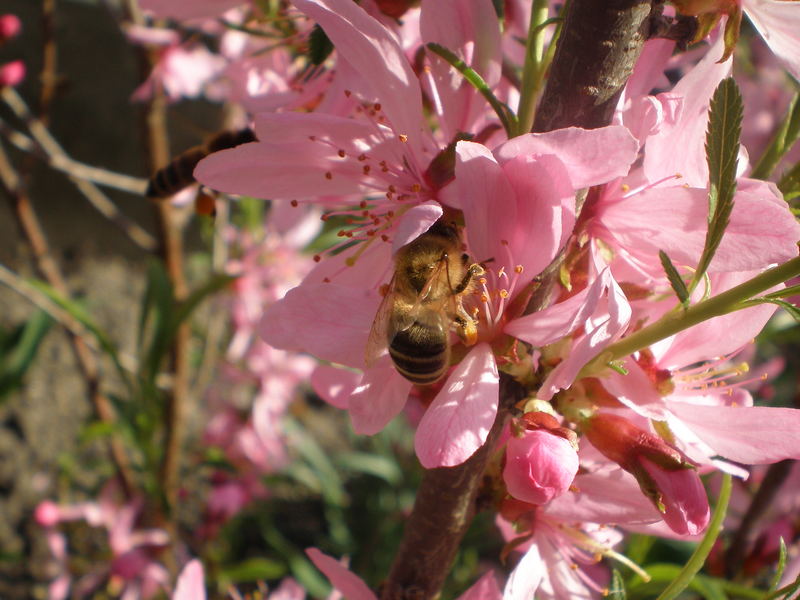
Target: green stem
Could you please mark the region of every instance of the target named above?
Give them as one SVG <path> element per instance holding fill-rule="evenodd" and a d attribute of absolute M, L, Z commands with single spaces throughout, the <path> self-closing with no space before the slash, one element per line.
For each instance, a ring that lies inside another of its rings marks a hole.
<path fill-rule="evenodd" d="M 518 114 L 517 136 L 530 131 L 533 124 L 535 109 L 535 103 L 541 82 L 540 71 L 544 69 L 544 35 L 545 29 L 542 25 L 548 19 L 548 0 L 534 0 L 532 5 L 528 36 L 527 36 Z"/>
<path fill-rule="evenodd" d="M 619 359 L 706 320 L 729 313 L 741 308 L 740 303 L 750 299 L 755 295 L 800 274 L 800 257 L 796 257 L 781 265 L 772 268 L 745 282 L 722 293 L 700 302 L 684 310 L 671 311 L 654 323 L 611 345 L 584 366 L 581 373 L 591 373 L 611 361 Z"/>
<path fill-rule="evenodd" d="M 701 569 L 717 538 L 722 529 L 722 523 L 726 513 L 732 487 L 731 480 L 731 474 L 724 474 L 717 505 L 704 537 L 689 560 L 678 575 L 666 589 L 658 596 L 657 600 L 670 600 L 675 597 L 687 587 L 695 576 Z"/>

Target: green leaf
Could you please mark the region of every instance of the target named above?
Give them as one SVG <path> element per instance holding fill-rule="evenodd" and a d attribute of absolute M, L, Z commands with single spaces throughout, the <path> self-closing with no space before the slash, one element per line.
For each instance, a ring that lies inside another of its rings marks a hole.
<path fill-rule="evenodd" d="M 794 296 L 800 294 L 800 284 L 798 284 L 775 291 L 764 295 L 764 298 L 782 298 Z"/>
<path fill-rule="evenodd" d="M 44 294 L 52 301 L 65 311 L 91 334 L 96 340 L 100 347 L 112 361 L 123 381 L 130 387 L 130 380 L 127 373 L 121 364 L 116 346 L 111 340 L 107 333 L 99 327 L 80 304 L 74 300 L 63 296 L 48 284 L 39 280 L 29 280 L 29 284 Z"/>
<path fill-rule="evenodd" d="M 721 82 L 715 91 L 710 104 L 709 123 L 705 145 L 710 179 L 708 229 L 703 250 L 692 283 L 688 289 L 692 291 L 706 271 L 721 241 L 723 235 L 729 223 L 733 205 L 733 199 L 736 188 L 736 174 L 743 107 L 741 95 L 733 79 L 727 78 Z"/>
<path fill-rule="evenodd" d="M 777 564 L 776 571 L 772 579 L 769 587 L 769 591 L 773 591 L 776 590 L 785 570 L 787 555 L 787 548 L 782 535 L 780 538 L 779 559 Z"/>
<path fill-rule="evenodd" d="M 201 302 L 211 295 L 228 287 L 239 276 L 218 273 L 211 276 L 207 281 L 194 291 L 183 301 L 178 304 L 173 325 L 176 328 L 191 315 Z"/>
<path fill-rule="evenodd" d="M 770 144 L 752 171 L 750 177 L 757 179 L 768 179 L 781 160 L 791 149 L 800 137 L 800 94 L 796 94 L 791 102 L 786 115 Z"/>
<path fill-rule="evenodd" d="M 612 600 L 626 600 L 627 597 L 625 589 L 624 581 L 620 573 L 617 569 L 613 569 L 610 585 L 606 597 Z"/>
<path fill-rule="evenodd" d="M 778 187 L 787 201 L 792 199 L 800 194 L 800 162 L 798 162 L 782 176 L 778 183 Z"/>
<path fill-rule="evenodd" d="M 336 456 L 336 465 L 341 469 L 371 475 L 382 479 L 391 485 L 399 485 L 402 479 L 402 473 L 396 461 L 390 457 L 380 456 L 365 452 L 354 452 L 341 453 Z"/>
<path fill-rule="evenodd" d="M 756 305 L 769 303 L 774 304 L 786 310 L 795 321 L 800 322 L 800 308 L 784 300 L 770 297 L 761 297 L 742 302 L 740 308 L 747 308 Z"/>
<path fill-rule="evenodd" d="M 692 556 L 679 573 L 659 596 L 657 600 L 670 600 L 678 596 L 692 581 L 702 567 L 722 529 L 722 525 L 727 509 L 731 493 L 731 478 L 730 474 L 724 474 L 717 504 L 705 534 Z M 652 571 L 648 570 L 652 576 Z"/>
<path fill-rule="evenodd" d="M 0 398 L 12 390 L 21 386 L 23 377 L 31 365 L 42 341 L 54 322 L 52 318 L 44 311 L 35 311 L 24 324 L 15 329 L 11 335 L 5 337 L 0 357 Z"/>
<path fill-rule="evenodd" d="M 675 292 L 679 300 L 684 306 L 688 305 L 690 294 L 682 278 L 669 257 L 663 250 L 659 250 L 659 258 L 672 288 Z"/>
<path fill-rule="evenodd" d="M 456 55 L 448 49 L 438 44 L 431 42 L 426 44 L 426 48 L 443 59 L 463 75 L 466 80 L 476 88 L 487 101 L 494 110 L 501 122 L 508 136 L 511 137 L 515 134 L 517 127 L 517 121 L 516 116 L 510 108 L 504 103 L 497 99 L 483 78 Z"/>
<path fill-rule="evenodd" d="M 308 39 L 309 59 L 313 65 L 321 65 L 330 55 L 334 49 L 334 45 L 330 40 L 325 32 L 319 24 L 315 24 Z"/>
<path fill-rule="evenodd" d="M 163 264 L 159 261 L 152 261 L 148 269 L 147 278 L 147 284 L 142 304 L 142 309 L 139 326 L 139 347 L 142 358 L 139 371 L 141 377 L 148 382 L 153 382 L 159 370 L 161 362 L 168 350 L 172 329 L 173 313 L 175 304 L 173 287 Z"/>
<path fill-rule="evenodd" d="M 287 568 L 283 563 L 265 558 L 254 557 L 243 561 L 234 565 L 223 567 L 220 574 L 220 578 L 236 583 L 253 583 L 264 580 L 271 579 L 277 579 L 284 576 L 287 572 Z"/>

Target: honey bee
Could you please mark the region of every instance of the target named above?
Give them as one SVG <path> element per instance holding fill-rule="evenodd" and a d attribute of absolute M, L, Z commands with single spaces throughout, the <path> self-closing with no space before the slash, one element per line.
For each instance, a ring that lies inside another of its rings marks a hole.
<path fill-rule="evenodd" d="M 371 366 L 386 347 L 398 372 L 408 380 L 419 385 L 431 384 L 439 380 L 448 369 L 450 358 L 450 331 L 452 327 L 467 346 L 477 342 L 477 323 L 463 307 L 463 297 L 471 291 L 474 278 L 484 272 L 479 264 L 469 264 L 469 256 L 461 252 L 461 240 L 458 228 L 440 219 L 429 230 L 398 250 L 395 256 L 395 272 L 374 321 L 367 347 L 367 364 Z"/>
<path fill-rule="evenodd" d="M 161 198 L 173 195 L 195 182 L 193 172 L 198 163 L 209 154 L 250 142 L 256 141 L 254 133 L 250 128 L 232 131 L 223 131 L 213 136 L 206 144 L 193 147 L 175 157 L 171 162 L 154 173 L 148 182 L 148 186 L 145 195 L 149 198 Z"/>

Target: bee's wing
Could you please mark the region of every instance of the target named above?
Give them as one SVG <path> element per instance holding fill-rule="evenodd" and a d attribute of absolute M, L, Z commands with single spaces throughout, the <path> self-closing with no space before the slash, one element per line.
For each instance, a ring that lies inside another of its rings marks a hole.
<path fill-rule="evenodd" d="M 388 285 L 388 289 L 379 306 L 370 331 L 367 343 L 365 358 L 367 367 L 372 367 L 388 347 L 388 339 L 389 325 L 392 315 L 395 292 L 395 284 L 396 276 L 394 276 Z"/>

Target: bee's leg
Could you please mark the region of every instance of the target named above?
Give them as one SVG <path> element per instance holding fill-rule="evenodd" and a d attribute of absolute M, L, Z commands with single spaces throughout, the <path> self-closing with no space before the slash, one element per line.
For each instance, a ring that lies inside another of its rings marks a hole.
<path fill-rule="evenodd" d="M 477 322 L 468 314 L 459 298 L 456 303 L 456 314 L 452 316 L 453 320 L 457 325 L 457 333 L 468 347 L 477 343 Z"/>
<path fill-rule="evenodd" d="M 453 289 L 453 293 L 457 295 L 463 293 L 467 289 L 474 278 L 485 273 L 484 269 L 478 264 L 476 263 L 471 265 L 468 269 L 461 282 Z"/>

